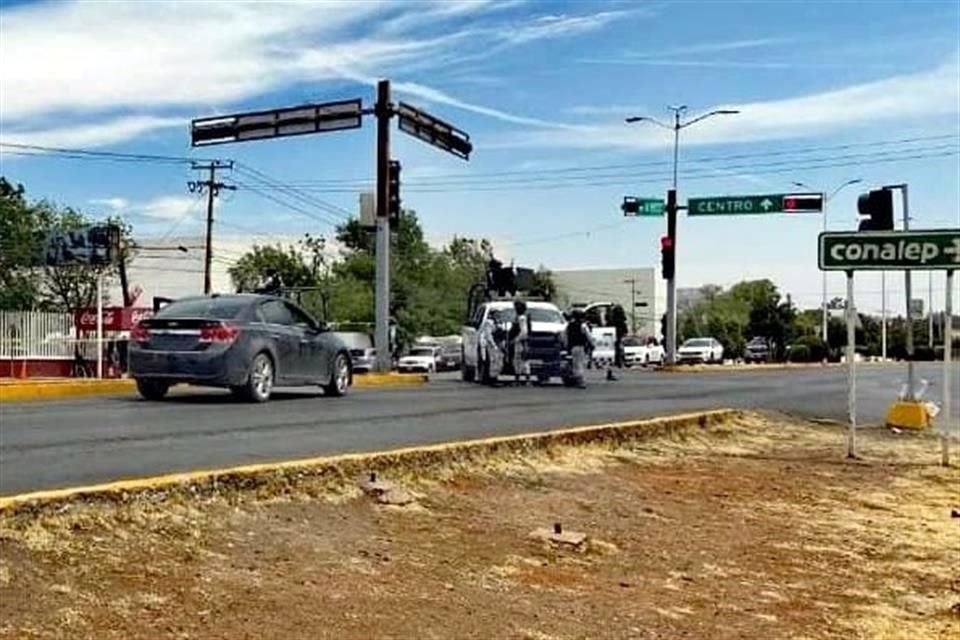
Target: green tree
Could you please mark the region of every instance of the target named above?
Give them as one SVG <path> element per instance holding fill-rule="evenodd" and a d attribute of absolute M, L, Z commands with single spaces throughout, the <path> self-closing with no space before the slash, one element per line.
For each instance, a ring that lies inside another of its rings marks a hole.
<path fill-rule="evenodd" d="M 286 287 L 295 287 L 312 286 L 315 282 L 312 269 L 302 252 L 293 246 L 277 245 L 256 245 L 227 270 L 238 291 L 253 291 L 266 285 L 273 279 Z"/>
<path fill-rule="evenodd" d="M 116 266 L 109 267 L 85 265 L 48 266 L 43 264 L 45 244 L 50 233 L 77 229 L 99 223 L 83 213 L 70 207 L 61 207 L 46 201 L 28 202 L 23 185 L 14 185 L 0 176 L 0 309 L 44 309 L 70 312 L 78 308 L 91 306 L 95 303 L 97 279 L 102 272 L 108 286 L 118 274 Z M 121 231 L 120 258 L 128 261 L 131 227 L 119 218 L 98 222 L 118 225 Z"/>

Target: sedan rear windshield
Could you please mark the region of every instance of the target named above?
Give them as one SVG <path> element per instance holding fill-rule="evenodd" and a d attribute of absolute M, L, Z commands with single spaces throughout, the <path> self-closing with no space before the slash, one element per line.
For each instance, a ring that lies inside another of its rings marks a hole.
<path fill-rule="evenodd" d="M 635 346 L 643 346 L 644 342 L 642 339 L 633 337 L 627 337 L 623 339 L 623 345 L 632 347 Z"/>
<path fill-rule="evenodd" d="M 410 351 L 409 355 L 414 356 L 430 356 L 434 355 L 434 350 L 429 348 L 417 348 Z"/>
<path fill-rule="evenodd" d="M 198 298 L 172 302 L 163 308 L 153 317 L 160 318 L 206 318 L 222 320 L 231 320 L 239 318 L 242 314 L 251 304 L 249 300 L 233 298 Z"/>
<path fill-rule="evenodd" d="M 697 339 L 693 340 L 690 340 L 683 344 L 684 347 L 710 347 L 712 343 L 708 340 L 704 339 Z"/>

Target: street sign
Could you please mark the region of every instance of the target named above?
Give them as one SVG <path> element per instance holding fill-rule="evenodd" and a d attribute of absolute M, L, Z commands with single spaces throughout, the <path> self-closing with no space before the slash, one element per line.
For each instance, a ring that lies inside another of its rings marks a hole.
<path fill-rule="evenodd" d="M 735 196 L 726 196 L 688 199 L 688 215 L 695 216 L 730 215 L 756 215 L 780 213 L 814 213 L 822 211 L 823 194 L 817 193 L 797 193 L 793 194 L 778 194 Z"/>
<path fill-rule="evenodd" d="M 858 270 L 949 270 L 960 269 L 960 229 L 891 232 L 822 232 L 819 237 L 819 266 L 821 270 L 853 271 Z"/>
<path fill-rule="evenodd" d="M 399 130 L 463 159 L 468 160 L 473 148 L 467 133 L 431 115 L 408 104 L 400 102 L 396 108 Z"/>
<path fill-rule="evenodd" d="M 621 207 L 626 217 L 663 217 L 665 210 L 665 203 L 663 200 L 654 198 L 642 198 L 625 196 Z"/>
<path fill-rule="evenodd" d="M 45 249 L 44 263 L 48 266 L 92 265 L 108 265 L 114 263 L 119 255 L 120 231 L 118 226 L 109 224 L 83 227 L 69 230 L 56 230 L 47 237 Z"/>
<path fill-rule="evenodd" d="M 363 114 L 361 99 L 348 100 L 270 110 L 194 119 L 191 124 L 192 147 L 218 144 L 346 130 L 361 127 Z"/>

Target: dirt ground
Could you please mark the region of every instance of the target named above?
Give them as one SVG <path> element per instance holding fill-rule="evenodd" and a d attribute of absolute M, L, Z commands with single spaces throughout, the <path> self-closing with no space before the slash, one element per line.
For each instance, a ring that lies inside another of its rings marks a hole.
<path fill-rule="evenodd" d="M 908 639 L 960 637 L 960 519 L 950 516 L 960 505 L 960 470 L 939 468 L 937 443 L 929 438 L 874 431 L 861 434 L 862 461 L 843 460 L 843 432 L 835 427 L 750 416 L 709 434 L 693 431 L 621 447 L 578 447 L 525 457 L 493 460 L 482 467 L 391 478 L 417 500 L 405 506 L 381 505 L 349 484 L 324 494 L 248 499 L 224 496 L 194 501 L 81 505 L 53 515 L 0 517 L 0 638 L 443 638 L 511 638 L 535 640 L 585 638 L 867 638 Z M 531 531 L 556 524 L 589 537 L 581 546 L 560 545 L 531 537 Z"/>

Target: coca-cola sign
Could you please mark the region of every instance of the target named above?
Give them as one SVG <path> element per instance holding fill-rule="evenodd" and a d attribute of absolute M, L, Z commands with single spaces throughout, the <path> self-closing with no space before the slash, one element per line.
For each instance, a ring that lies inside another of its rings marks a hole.
<path fill-rule="evenodd" d="M 128 331 L 137 323 L 153 314 L 153 310 L 149 308 L 135 307 L 104 307 L 102 315 L 103 331 Z M 76 311 L 74 315 L 74 323 L 76 328 L 82 331 L 97 331 L 97 316 L 95 308 L 84 308 Z"/>

